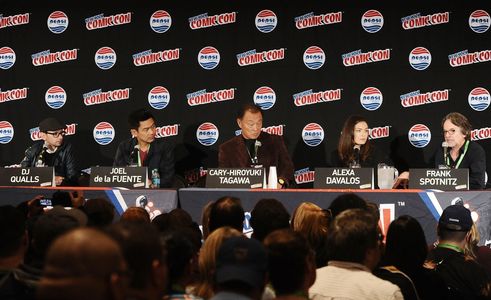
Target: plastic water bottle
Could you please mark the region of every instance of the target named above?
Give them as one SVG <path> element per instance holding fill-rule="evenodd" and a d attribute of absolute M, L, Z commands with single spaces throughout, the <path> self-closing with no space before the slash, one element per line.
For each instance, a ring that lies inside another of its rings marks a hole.
<path fill-rule="evenodd" d="M 151 173 L 152 188 L 160 188 L 160 176 L 158 170 L 159 169 L 153 169 Z"/>

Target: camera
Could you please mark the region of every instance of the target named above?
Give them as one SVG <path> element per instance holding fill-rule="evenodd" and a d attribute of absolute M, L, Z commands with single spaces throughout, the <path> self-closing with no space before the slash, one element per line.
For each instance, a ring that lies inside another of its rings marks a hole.
<path fill-rule="evenodd" d="M 53 206 L 53 202 L 52 199 L 48 198 L 43 198 L 39 199 L 39 205 L 44 206 Z"/>

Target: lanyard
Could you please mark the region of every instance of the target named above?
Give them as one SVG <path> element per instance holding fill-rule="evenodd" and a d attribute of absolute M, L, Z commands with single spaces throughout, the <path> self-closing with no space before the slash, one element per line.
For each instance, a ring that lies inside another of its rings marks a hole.
<path fill-rule="evenodd" d="M 460 253 L 463 253 L 463 250 L 459 247 L 451 244 L 443 243 L 442 244 L 438 244 L 437 248 L 438 247 L 450 249 L 456 251 Z"/>
<path fill-rule="evenodd" d="M 458 169 L 468 149 L 468 147 L 470 142 L 471 141 L 467 140 L 464 147 L 464 152 L 459 155 L 459 158 L 455 166 L 455 169 Z M 450 166 L 450 160 L 449 156 L 447 156 L 447 160 L 446 162 L 447 166 Z"/>
<path fill-rule="evenodd" d="M 138 167 L 141 167 L 143 162 L 142 163 L 140 155 L 140 151 L 138 148 Z M 151 145 L 149 145 L 147 149 L 147 157 L 150 149 L 150 147 Z"/>

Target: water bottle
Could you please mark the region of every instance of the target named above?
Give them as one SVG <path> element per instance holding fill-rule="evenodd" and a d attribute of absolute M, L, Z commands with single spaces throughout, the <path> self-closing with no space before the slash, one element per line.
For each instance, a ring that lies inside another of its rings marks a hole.
<path fill-rule="evenodd" d="M 160 176 L 158 170 L 159 169 L 153 169 L 151 173 L 152 188 L 160 188 Z"/>

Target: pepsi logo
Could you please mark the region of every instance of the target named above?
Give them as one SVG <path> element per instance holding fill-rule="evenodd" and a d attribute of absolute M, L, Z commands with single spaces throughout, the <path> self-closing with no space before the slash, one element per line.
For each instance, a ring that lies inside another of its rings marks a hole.
<path fill-rule="evenodd" d="M 305 143 L 309 146 L 313 147 L 317 146 L 323 141 L 324 137 L 324 131 L 322 127 L 319 124 L 315 123 L 309 123 L 303 128 L 302 133 L 302 138 Z"/>
<path fill-rule="evenodd" d="M 484 88 L 480 87 L 476 88 L 475 88 L 469 93 L 468 97 L 468 101 L 471 108 L 477 111 L 482 111 L 486 110 L 489 106 L 491 101 L 491 96 L 489 92 L 489 91 Z"/>
<path fill-rule="evenodd" d="M 380 90 L 374 87 L 368 87 L 361 92 L 360 99 L 361 105 L 367 110 L 372 111 L 377 110 L 382 104 L 383 100 L 383 96 Z"/>
<path fill-rule="evenodd" d="M 196 132 L 196 136 L 199 143 L 205 146 L 210 146 L 216 143 L 217 139 L 218 141 L 219 133 L 218 129 L 213 123 L 207 122 L 201 124 L 198 128 Z"/>
<path fill-rule="evenodd" d="M 472 31 L 476 32 L 477 33 L 482 33 L 486 32 L 489 28 L 491 24 L 491 20 L 490 16 L 486 11 L 482 10 L 477 10 L 473 12 L 472 12 L 469 18 L 469 25 Z"/>
<path fill-rule="evenodd" d="M 163 109 L 169 104 L 170 98 L 170 94 L 168 90 L 165 87 L 161 86 L 155 86 L 149 91 L 148 96 L 148 101 L 151 107 L 155 109 Z"/>
<path fill-rule="evenodd" d="M 15 63 L 16 59 L 16 55 L 14 51 L 9 47 L 4 47 L 0 48 L 0 69 L 8 69 L 12 67 Z"/>
<path fill-rule="evenodd" d="M 303 58 L 304 64 L 310 69 L 314 69 L 312 70 L 318 69 L 322 67 L 325 61 L 325 54 L 323 50 L 319 47 L 315 46 L 311 46 L 304 51 Z"/>
<path fill-rule="evenodd" d="M 253 98 L 254 103 L 258 106 L 263 110 L 267 110 L 274 106 L 274 105 L 276 101 L 276 95 L 273 89 L 269 87 L 265 86 L 262 86 L 255 91 Z"/>
<path fill-rule="evenodd" d="M 13 138 L 14 134 L 14 129 L 12 125 L 12 124 L 7 121 L 0 121 L 0 144 L 6 144 L 10 142 Z"/>
<path fill-rule="evenodd" d="M 416 124 L 409 129 L 408 136 L 409 141 L 414 147 L 418 148 L 422 148 L 427 146 L 431 140 L 431 132 L 427 126 L 423 124 Z"/>
<path fill-rule="evenodd" d="M 431 63 L 432 57 L 430 51 L 423 47 L 416 47 L 410 52 L 409 59 L 410 66 L 417 70 L 424 70 L 428 68 Z"/>
<path fill-rule="evenodd" d="M 95 58 L 94 57 L 96 65 L 101 69 L 106 70 L 107 70 L 111 68 L 115 65 L 117 58 L 116 52 L 111 48 L 109 47 L 102 47 L 96 51 Z"/>
<path fill-rule="evenodd" d="M 45 96 L 45 100 L 48 106 L 53 109 L 58 109 L 60 108 L 66 103 L 67 97 L 65 90 L 62 87 L 58 86 L 52 86 L 46 91 Z"/>
<path fill-rule="evenodd" d="M 47 22 L 48 29 L 53 33 L 58 34 L 62 33 L 67 29 L 69 22 L 67 15 L 64 12 L 60 11 L 56 11 L 51 13 L 48 17 Z"/>
<path fill-rule="evenodd" d="M 113 126 L 110 123 L 106 122 L 99 122 L 94 128 L 93 132 L 93 136 L 96 142 L 101 145 L 106 145 L 110 144 L 113 140 L 115 136 L 115 130 Z"/>
<path fill-rule="evenodd" d="M 256 15 L 255 22 L 256 27 L 260 32 L 265 33 L 269 33 L 271 32 L 276 28 L 277 24 L 277 17 L 275 13 L 273 11 L 269 10 L 262 10 Z"/>
<path fill-rule="evenodd" d="M 203 48 L 199 51 L 198 58 L 198 62 L 201 67 L 207 70 L 209 70 L 213 69 L 218 66 L 218 65 L 220 61 L 220 54 L 216 48 L 209 46 Z"/>
<path fill-rule="evenodd" d="M 383 26 L 384 24 L 384 20 L 383 16 L 379 11 L 375 10 L 368 10 L 368 11 L 364 13 L 361 19 L 361 24 L 364 30 L 369 33 L 375 33 L 379 31 Z"/>
<path fill-rule="evenodd" d="M 164 33 L 169 30 L 172 24 L 172 19 L 169 13 L 163 10 L 158 10 L 154 12 L 150 18 L 150 26 L 153 31 L 157 33 Z"/>

